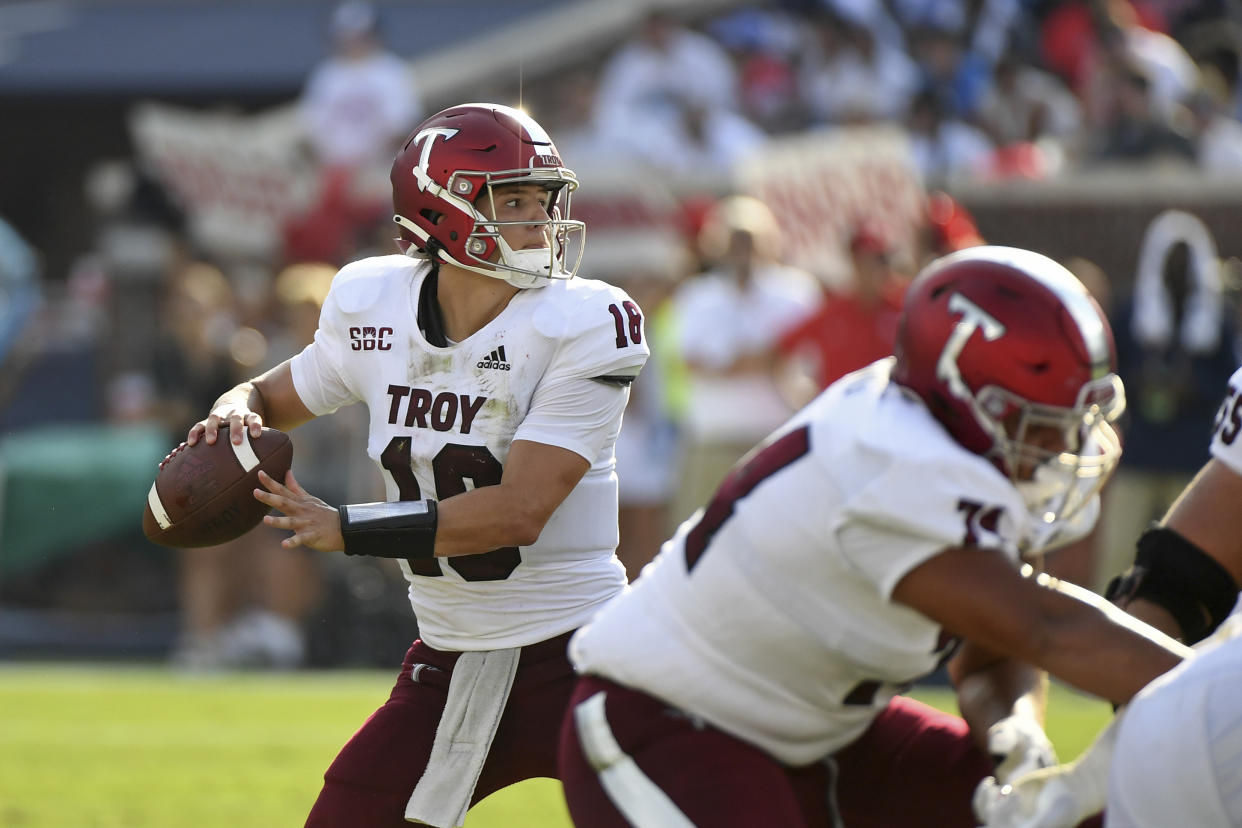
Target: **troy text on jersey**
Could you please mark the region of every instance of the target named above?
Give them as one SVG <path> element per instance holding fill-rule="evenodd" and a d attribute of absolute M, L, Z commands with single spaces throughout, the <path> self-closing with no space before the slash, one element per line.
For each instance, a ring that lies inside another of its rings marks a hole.
<path fill-rule="evenodd" d="M 460 414 L 460 434 L 469 434 L 474 418 L 488 398 L 481 396 L 476 397 L 444 391 L 434 394 L 425 388 L 414 388 L 402 385 L 390 384 L 387 390 L 390 401 L 388 422 L 394 425 L 398 423 L 404 405 L 404 427 L 430 428 L 442 432 L 453 430 L 458 424 Z"/>

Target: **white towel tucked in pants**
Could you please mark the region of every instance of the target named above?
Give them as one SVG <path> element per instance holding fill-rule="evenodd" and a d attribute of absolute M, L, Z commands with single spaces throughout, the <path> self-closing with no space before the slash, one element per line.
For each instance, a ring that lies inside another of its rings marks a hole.
<path fill-rule="evenodd" d="M 480 774 L 505 707 L 515 676 L 521 649 L 510 649 L 462 653 L 453 669 L 445 708 L 438 725 L 428 764 L 407 805 L 405 815 L 407 821 L 443 828 L 455 828 L 462 825 Z"/>

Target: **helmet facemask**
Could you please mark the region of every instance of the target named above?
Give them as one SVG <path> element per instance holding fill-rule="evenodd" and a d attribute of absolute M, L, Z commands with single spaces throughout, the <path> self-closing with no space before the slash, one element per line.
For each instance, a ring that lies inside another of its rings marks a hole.
<path fill-rule="evenodd" d="M 1121 453 L 1120 440 L 1113 426 L 1125 409 L 1124 387 L 1116 374 L 1111 373 L 1084 384 L 1073 407 L 1052 406 L 1031 402 L 999 386 L 987 385 L 974 396 L 971 408 L 980 425 L 994 438 L 992 448 L 986 453 L 1011 479 L 1037 523 L 1046 524 L 1071 520 L 1098 493 L 1119 461 Z"/>
<path fill-rule="evenodd" d="M 527 173 L 515 179 L 497 180 L 508 173 L 484 174 L 484 192 L 475 205 L 475 228 L 467 240 L 466 251 L 472 262 L 481 268 L 519 288 L 543 287 L 547 279 L 568 279 L 573 277 L 579 268 L 584 248 L 582 237 L 585 233 L 585 223 L 568 219 L 572 192 L 577 186 L 576 178 L 566 170 L 560 170 L 567 174 L 548 178 Z M 529 182 L 549 191 L 550 198 L 547 208 L 548 219 L 540 222 L 492 220 L 478 209 L 478 203 L 487 200 L 492 215 L 497 215 L 495 187 Z M 547 248 L 514 250 L 502 236 L 500 227 L 542 225 Z M 571 268 L 566 266 L 565 257 L 574 234 L 579 234 L 576 256 Z M 499 257 L 495 263 L 484 257 L 491 250 L 499 250 Z M 455 177 L 473 173 L 458 173 Z"/>
<path fill-rule="evenodd" d="M 575 275 L 581 263 L 585 223 L 569 218 L 571 194 L 579 186 L 575 174 L 566 168 L 515 169 L 493 172 L 466 170 L 457 171 L 450 176 L 447 187 L 442 188 L 416 168 L 412 171 L 425 189 L 434 191 L 447 208 L 464 214 L 471 228 L 462 247 L 465 254 L 458 260 L 440 246 L 439 257 L 459 267 L 504 280 L 516 287 L 524 289 L 545 286 L 550 279 L 569 279 Z M 495 187 L 516 184 L 532 184 L 548 190 L 551 196 L 547 209 L 548 218 L 537 221 L 499 221 L 491 218 L 479 208 L 486 203 L 493 216 L 497 214 Z M 501 227 L 541 226 L 548 246 L 538 249 L 514 250 L 502 236 Z M 431 235 L 401 215 L 396 215 L 394 221 L 424 239 Z M 566 253 L 575 234 L 579 234 L 576 246 L 578 252 L 571 266 L 566 266 Z"/>

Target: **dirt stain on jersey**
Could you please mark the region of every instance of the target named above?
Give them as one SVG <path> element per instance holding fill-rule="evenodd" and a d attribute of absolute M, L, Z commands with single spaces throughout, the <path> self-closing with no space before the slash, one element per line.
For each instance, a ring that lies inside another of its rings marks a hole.
<path fill-rule="evenodd" d="M 488 395 L 488 399 L 484 402 L 481 412 L 484 418 L 491 421 L 505 424 L 505 429 L 511 433 L 516 429 L 525 413 L 521 411 L 516 399 L 510 395 L 506 395 L 499 397 Z"/>
<path fill-rule="evenodd" d="M 454 375 L 455 354 L 451 352 L 447 353 L 432 353 L 424 351 L 416 351 L 412 354 L 408 369 L 407 381 L 412 385 L 426 383 L 428 378 L 439 375 L 449 377 Z"/>

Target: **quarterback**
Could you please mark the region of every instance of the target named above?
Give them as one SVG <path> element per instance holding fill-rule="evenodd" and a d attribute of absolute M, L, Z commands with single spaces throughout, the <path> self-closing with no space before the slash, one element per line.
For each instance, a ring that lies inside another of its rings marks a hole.
<path fill-rule="evenodd" d="M 1044 670 L 1079 688 L 1121 704 L 1181 659 L 1174 650 L 1110 620 L 1104 612 L 1022 576 L 1020 562 L 1091 529 L 1098 506 L 1098 491 L 1121 453 L 1112 424 L 1125 408 L 1110 329 L 1098 305 L 1070 272 L 1040 254 L 1012 248 L 979 246 L 934 261 L 914 280 L 905 298 L 894 355 L 840 379 L 738 463 L 705 507 L 684 523 L 633 585 L 572 637 L 570 656 L 581 677 L 562 729 L 561 774 L 571 815 L 581 826 L 973 826 L 972 793 L 986 775 L 1005 779 L 1056 761 L 1042 728 Z M 900 694 L 947 659 L 963 717 L 938 713 Z"/>
<path fill-rule="evenodd" d="M 556 775 L 557 732 L 574 680 L 565 651 L 569 635 L 627 583 L 617 557 L 617 488 L 613 450 L 632 381 L 648 357 L 641 310 L 623 291 L 601 282 L 573 277 L 578 265 L 566 261 L 568 237 L 584 228 L 569 218 L 569 202 L 577 181 L 542 128 L 525 113 L 497 104 L 466 104 L 435 114 L 414 131 L 392 165 L 393 202 L 404 255 L 379 256 L 350 263 L 335 276 L 313 343 L 297 356 L 222 395 L 207 418 L 193 426 L 186 442 L 214 441 L 225 424 L 235 442 L 265 425 L 285 430 L 360 401 L 370 413 L 368 452 L 383 471 L 389 502 L 330 506 L 302 489 L 291 472 L 283 482 L 264 476 L 256 497 L 281 512 L 265 521 L 293 533 L 283 545 L 399 559 L 421 635 L 410 648 L 389 699 L 346 744 L 325 774 L 324 786 L 306 822 L 310 826 L 460 825 L 470 804 L 522 778 Z"/>

